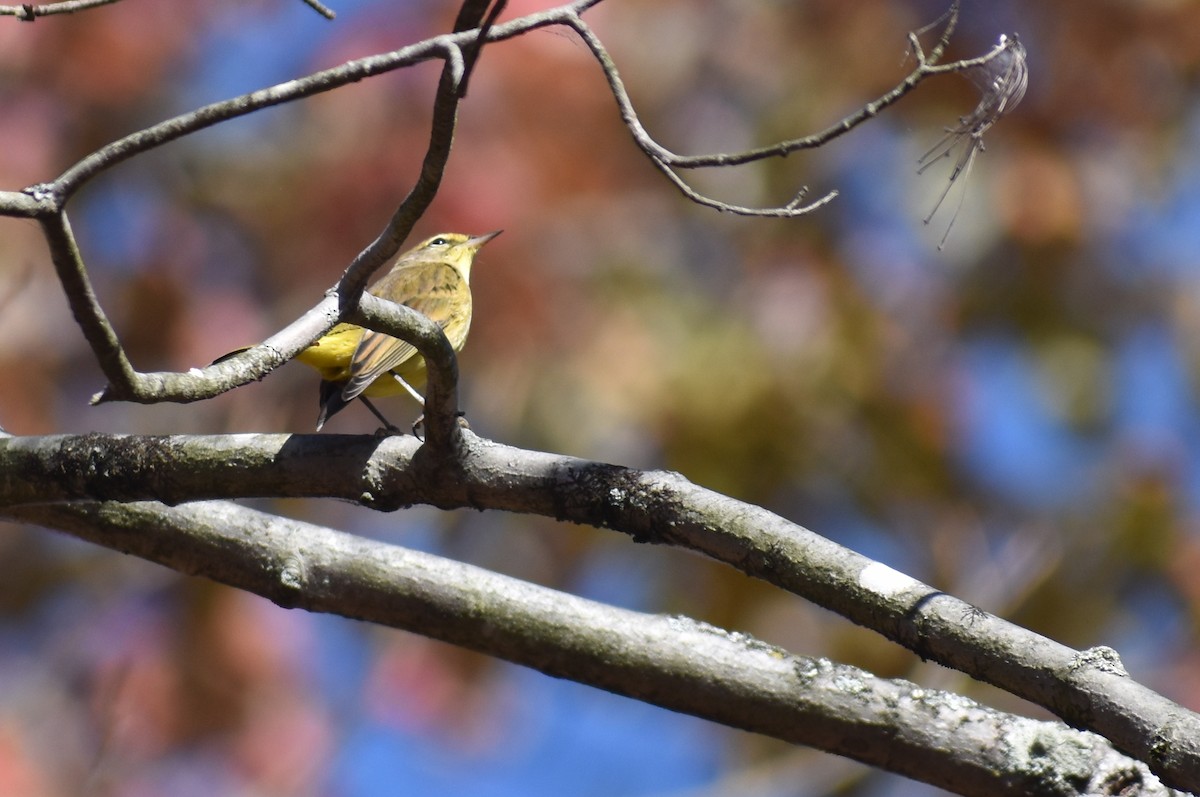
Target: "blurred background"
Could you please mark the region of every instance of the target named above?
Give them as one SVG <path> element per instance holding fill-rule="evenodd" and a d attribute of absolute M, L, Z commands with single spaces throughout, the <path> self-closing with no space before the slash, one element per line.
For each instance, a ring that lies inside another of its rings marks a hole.
<path fill-rule="evenodd" d="M 946 591 L 1072 646 L 1113 645 L 1134 677 L 1200 710 L 1200 412 L 1200 4 L 1189 0 L 967 0 L 951 56 L 974 57 L 1014 32 L 1027 47 L 1031 80 L 1024 104 L 994 127 L 970 177 L 925 226 L 951 163 L 916 174 L 917 159 L 979 99 L 963 76 L 932 79 L 881 117 L 818 152 L 687 177 L 720 200 L 753 205 L 783 204 L 802 185 L 840 197 L 808 218 L 769 221 L 717 213 L 688 203 L 634 148 L 589 52 L 566 31 L 545 30 L 487 49 L 471 85 L 443 189 L 415 235 L 504 229 L 474 270 L 475 322 L 461 361 L 463 406 L 475 432 L 502 442 L 645 468 L 673 468 L 702 485 L 758 504 Z M 673 795 L 930 795 L 937 789 L 637 703 L 395 631 L 296 611 L 38 529 L 6 525 L 0 535 L 0 795 Z M 98 292 L 140 370 L 186 369 L 263 338 L 314 304 L 381 227 L 418 173 L 439 66 L 433 62 L 220 126 L 123 164 L 92 183 L 69 208 Z M 328 23 L 297 0 L 175 3 L 130 0 L 83 14 L 24 23 L 0 17 L 0 187 L 11 191 L 53 177 L 99 146 L 176 113 L 446 31 L 457 9 L 445 1 L 330 0 L 339 17 Z M 680 153 L 736 150 L 819 131 L 893 86 L 905 73 L 906 34 L 940 16 L 943 3 L 891 0 L 773 2 L 609 0 L 586 15 L 610 48 L 649 131 Z M 570 592 L 646 611 L 682 613 L 786 647 L 968 694 L 1007 711 L 1046 713 L 938 667 L 799 599 L 685 552 L 636 545 L 622 536 L 530 517 L 414 509 L 383 516 L 340 503 L 283 501 L 261 508 L 464 560 Z M 35 222 L 0 218 L 0 425 L 15 434 L 311 432 L 317 411 L 316 377 L 300 364 L 201 405 L 87 405 L 104 380 L 67 310 Z M 361 406 L 331 421 L 331 432 L 371 433 L 378 424 Z M 513 0 L 505 19 L 553 5 Z M 962 190 L 962 209 L 944 250 L 937 249 Z M 419 410 L 397 398 L 384 411 L 403 420 Z"/>

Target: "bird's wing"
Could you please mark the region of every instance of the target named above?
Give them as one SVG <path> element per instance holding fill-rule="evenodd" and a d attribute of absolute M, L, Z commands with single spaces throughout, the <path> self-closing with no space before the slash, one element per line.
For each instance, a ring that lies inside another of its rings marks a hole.
<path fill-rule="evenodd" d="M 470 295 L 467 283 L 458 271 L 448 263 L 418 263 L 395 270 L 384 277 L 370 292 L 375 295 L 398 302 L 416 310 L 440 325 L 444 331 L 468 320 L 470 311 Z M 342 392 L 343 401 L 348 402 L 357 397 L 378 378 L 420 354 L 412 344 L 382 333 L 366 330 L 354 354 L 350 368 L 351 375 Z M 415 295 L 402 297 L 394 295 L 394 286 L 402 281 L 416 288 Z M 456 349 L 461 347 L 462 341 L 452 341 Z M 421 270 L 418 275 L 412 270 Z"/>

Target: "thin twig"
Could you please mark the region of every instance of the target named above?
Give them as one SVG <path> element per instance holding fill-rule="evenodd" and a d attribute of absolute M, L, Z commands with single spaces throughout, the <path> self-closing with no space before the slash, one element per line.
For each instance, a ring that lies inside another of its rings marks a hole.
<path fill-rule="evenodd" d="M 350 81 L 358 73 L 376 73 L 440 55 L 446 61 L 435 102 L 428 150 L 418 179 L 379 236 L 358 255 L 344 273 L 332 295 L 261 346 L 221 364 L 183 374 L 157 373 L 137 374 L 122 353 L 114 360 L 113 347 L 120 352 L 115 333 L 98 306 L 84 330 L 98 355 L 114 365 L 104 369 L 110 385 L 92 399 L 96 403 L 114 400 L 150 401 L 191 401 L 211 396 L 265 375 L 307 346 L 343 318 L 352 315 L 368 279 L 396 253 L 437 192 L 452 143 L 460 90 L 464 88 L 465 68 L 459 42 L 466 45 L 477 39 L 467 16 L 468 31 L 441 37 L 382 57 L 363 59 L 291 84 L 285 84 L 199 109 L 109 145 L 80 162 L 54 183 L 39 187 L 39 191 L 63 205 L 74 187 L 78 187 L 99 172 L 135 154 L 221 120 L 249 112 L 247 108 L 265 106 L 294 99 Z M 436 346 L 428 352 L 429 374 L 426 417 L 427 439 L 436 444 L 448 441 L 457 425 L 456 371 L 446 365 Z M 87 287 L 86 271 L 80 266 L 69 273 Z M 364 316 L 369 327 L 381 323 L 379 310 Z M 402 336 L 410 336 L 420 324 L 411 320 Z M 478 15 L 484 14 L 488 4 L 476 2 Z M 399 329 L 393 320 L 384 331 Z"/>
<path fill-rule="evenodd" d="M 336 14 L 332 9 L 320 2 L 320 0 L 301 0 L 319 14 L 329 20 L 333 20 L 336 18 Z"/>
<path fill-rule="evenodd" d="M 67 201 L 88 179 L 134 156 L 209 127 L 274 106 L 296 101 L 371 77 L 434 59 L 461 58 L 462 50 L 478 40 L 478 31 L 469 29 L 439 36 L 389 52 L 352 60 L 338 66 L 259 90 L 210 104 L 166 120 L 112 142 L 89 154 L 69 168 L 55 180 L 45 184 L 61 202 Z M 567 17 L 595 4 L 600 0 L 579 0 L 575 4 L 530 15 L 493 27 L 487 38 L 488 43 L 510 39 L 539 28 L 564 24 Z M 465 70 L 464 64 L 456 79 L 460 80 Z"/>
<path fill-rule="evenodd" d="M 939 61 L 949 43 L 958 22 L 960 10 L 960 0 L 954 0 L 946 11 L 936 19 L 909 34 L 909 38 L 912 45 L 912 50 L 911 54 L 916 56 L 918 63 L 935 62 Z M 942 24 L 945 23 L 934 47 L 927 57 L 924 53 L 919 40 L 924 34 Z"/>
<path fill-rule="evenodd" d="M 497 0 L 490 9 L 480 25 L 478 33 L 473 43 L 464 49 L 464 66 L 460 81 L 459 92 L 459 98 L 466 97 L 466 88 L 471 74 L 477 64 L 485 42 L 496 21 L 507 5 L 507 0 Z"/>
<path fill-rule="evenodd" d="M 754 208 L 730 204 L 704 195 L 694 189 L 676 173 L 676 169 L 720 168 L 741 165 L 766 159 L 784 157 L 793 152 L 817 148 L 853 130 L 905 96 L 928 77 L 949 72 L 956 72 L 988 63 L 1002 54 L 995 50 L 975 59 L 967 59 L 944 65 L 937 64 L 957 20 L 957 3 L 947 12 L 948 21 L 934 50 L 928 56 L 924 53 L 915 34 L 909 34 L 918 62 L 916 68 L 894 88 L 828 128 L 815 134 L 738 152 L 685 156 L 677 154 L 657 142 L 644 128 L 621 79 L 615 63 L 597 35 L 578 14 L 569 15 L 564 21 L 583 41 L 600 65 L 616 102 L 623 122 L 637 145 L 658 169 L 691 201 L 719 210 L 748 216 L 791 217 L 802 216 L 828 203 L 838 194 L 834 190 L 807 204 L 802 204 L 803 189 L 787 204 L 761 208 Z"/>

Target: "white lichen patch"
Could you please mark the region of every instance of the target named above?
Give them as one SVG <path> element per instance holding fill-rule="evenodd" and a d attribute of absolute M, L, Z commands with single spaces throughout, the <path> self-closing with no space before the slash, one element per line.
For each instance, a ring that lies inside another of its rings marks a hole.
<path fill-rule="evenodd" d="M 885 597 L 893 597 L 923 586 L 920 582 L 882 563 L 873 562 L 862 570 L 859 575 L 859 585 L 863 588 Z"/>

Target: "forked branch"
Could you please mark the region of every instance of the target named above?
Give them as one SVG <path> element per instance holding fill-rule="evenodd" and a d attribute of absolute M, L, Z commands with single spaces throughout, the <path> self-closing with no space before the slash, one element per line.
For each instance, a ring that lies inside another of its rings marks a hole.
<path fill-rule="evenodd" d="M 917 66 L 892 89 L 838 122 L 815 134 L 742 151 L 685 156 L 673 152 L 658 142 L 646 131 L 630 99 L 614 62 L 599 38 L 578 14 L 570 14 L 564 22 L 580 36 L 602 68 L 625 125 L 637 145 L 656 167 L 689 199 L 706 207 L 747 216 L 792 218 L 805 215 L 826 204 L 837 196 L 837 190 L 833 190 L 810 202 L 804 202 L 808 189 L 803 187 L 786 203 L 776 206 L 756 208 L 730 204 L 698 192 L 679 175 L 678 170 L 688 169 L 733 167 L 772 158 L 781 158 L 798 151 L 818 148 L 858 127 L 901 99 L 929 77 L 983 67 L 1004 56 L 1006 49 L 1000 46 L 977 58 L 939 64 L 958 21 L 959 4 L 956 0 L 942 17 L 924 29 L 909 34 L 909 41 Z M 920 33 L 940 24 L 941 28 L 937 42 L 929 53 L 925 53 L 920 43 Z"/>
<path fill-rule="evenodd" d="M 937 45 L 926 55 L 916 34 L 910 36 L 918 66 L 893 89 L 820 133 L 745 151 L 684 156 L 670 151 L 652 138 L 642 124 L 608 52 L 581 15 L 600 0 L 584 0 L 496 25 L 503 4 L 466 0 L 453 32 L 391 52 L 367 57 L 183 114 L 108 144 L 79 161 L 53 181 L 32 186 L 21 193 L 0 192 L 0 214 L 41 219 L 73 311 L 110 383 L 95 401 L 186 402 L 208 398 L 262 377 L 300 352 L 339 321 L 366 319 L 356 308 L 368 278 L 396 254 L 437 191 L 450 149 L 458 106 L 484 44 L 506 40 L 543 27 L 562 25 L 577 33 L 600 64 L 624 122 L 638 147 L 687 198 L 706 207 L 752 216 L 796 217 L 810 212 L 835 198 L 835 190 L 809 202 L 804 188 L 778 207 L 754 208 L 730 204 L 698 192 L 679 175 L 685 169 L 732 167 L 820 146 L 852 130 L 902 98 L 929 76 L 980 67 L 1003 54 L 995 50 L 981 57 L 942 65 L 937 64 L 957 21 L 957 2 L 946 13 Z M 92 178 L 134 156 L 200 130 L 275 105 L 291 102 L 430 59 L 445 61 L 434 106 L 430 140 L 420 175 L 379 236 L 356 257 L 324 300 L 261 345 L 227 362 L 182 373 L 141 373 L 132 367 L 90 284 L 84 258 L 71 236 L 65 209 L 70 198 Z M 454 368 L 438 366 L 438 351 L 423 352 L 430 364 L 431 403 L 447 402 L 434 416 L 447 420 L 454 416 Z M 402 312 L 387 334 L 422 336 L 419 320 L 402 321 Z M 429 426 L 431 440 L 441 436 Z"/>

